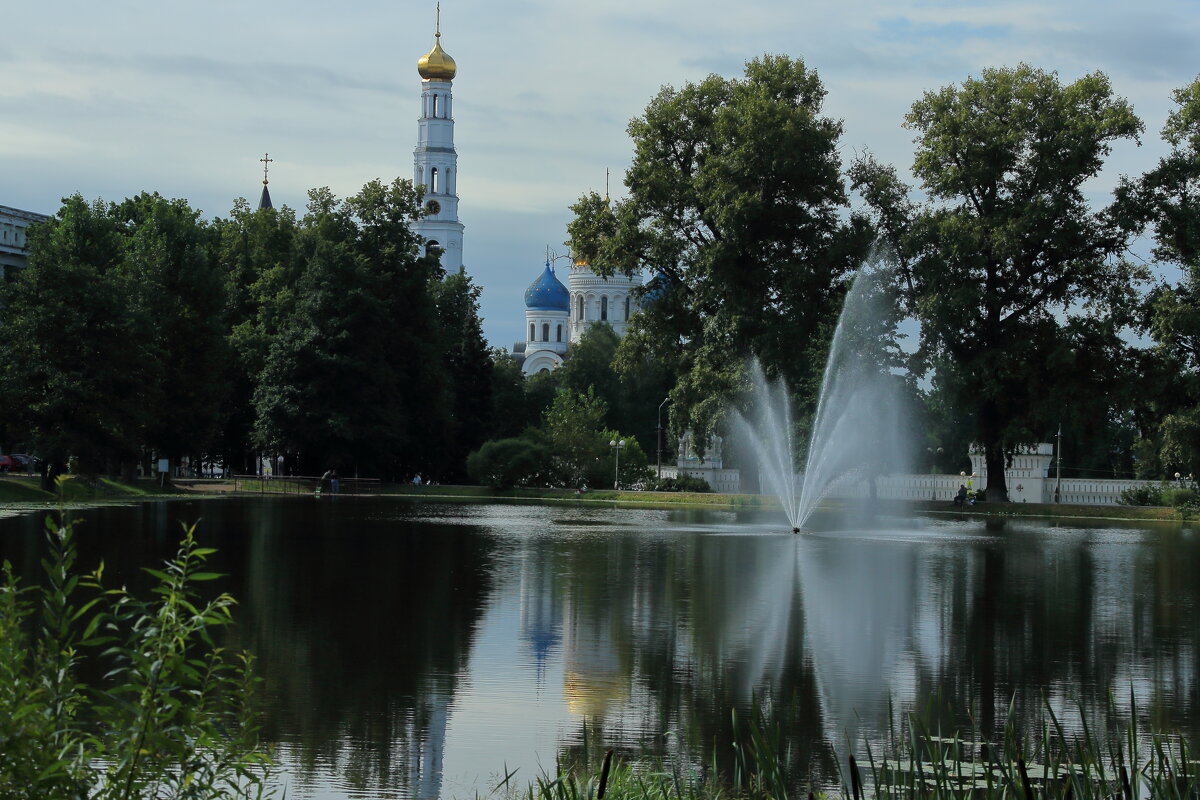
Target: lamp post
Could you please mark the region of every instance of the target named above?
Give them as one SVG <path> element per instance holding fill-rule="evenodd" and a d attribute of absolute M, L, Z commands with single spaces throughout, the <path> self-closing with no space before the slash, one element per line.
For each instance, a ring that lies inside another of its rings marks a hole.
<path fill-rule="evenodd" d="M 610 440 L 609 444 L 614 450 L 616 458 L 614 470 L 614 490 L 619 490 L 619 455 L 621 450 L 626 444 L 625 439 L 618 440 Z"/>
<path fill-rule="evenodd" d="M 657 476 L 661 481 L 662 453 L 662 432 L 661 415 L 664 405 L 671 401 L 668 396 L 659 404 L 658 409 L 657 440 L 656 438 L 657 452 Z"/>

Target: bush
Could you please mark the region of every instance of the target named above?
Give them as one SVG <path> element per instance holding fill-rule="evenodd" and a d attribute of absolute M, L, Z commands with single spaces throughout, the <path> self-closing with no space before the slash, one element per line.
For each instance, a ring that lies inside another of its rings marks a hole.
<path fill-rule="evenodd" d="M 658 479 L 652 479 L 645 485 L 648 491 L 708 493 L 712 491 L 707 481 L 702 478 L 684 474 L 677 477 L 670 477 Z"/>
<path fill-rule="evenodd" d="M 226 652 L 212 643 L 211 631 L 230 622 L 233 599 L 225 593 L 207 603 L 200 601 L 195 585 L 218 576 L 201 570 L 211 549 L 198 547 L 192 529 L 187 529 L 176 556 L 160 570 L 147 570 L 157 581 L 150 601 L 137 600 L 124 589 L 104 590 L 101 584 L 103 568 L 82 577 L 74 572 L 75 550 L 70 523 L 49 518 L 46 527 L 50 547 L 44 587 L 23 588 L 6 561 L 0 583 L 0 797 L 43 797 L 138 798 L 154 796 L 228 798 L 261 796 L 270 760 L 258 742 L 256 718 L 251 706 L 254 684 L 249 656 Z M 93 598 L 81 603 L 74 598 L 79 588 L 92 590 Z M 105 676 L 93 686 L 82 681 L 82 673 Z"/>
<path fill-rule="evenodd" d="M 1164 499 L 1164 490 L 1162 486 L 1147 485 L 1129 488 L 1121 492 L 1118 503 L 1123 505 L 1136 506 L 1158 506 L 1169 505 Z"/>
<path fill-rule="evenodd" d="M 549 462 L 549 454 L 545 447 L 524 438 L 510 438 L 486 442 L 479 450 L 469 454 L 467 461 L 467 473 L 473 480 L 496 489 L 541 485 L 544 472 Z"/>
<path fill-rule="evenodd" d="M 1169 488 L 1162 491 L 1162 496 L 1165 504 L 1177 509 L 1186 505 L 1196 505 L 1200 500 L 1200 495 L 1195 488 L 1184 487 L 1182 488 Z"/>

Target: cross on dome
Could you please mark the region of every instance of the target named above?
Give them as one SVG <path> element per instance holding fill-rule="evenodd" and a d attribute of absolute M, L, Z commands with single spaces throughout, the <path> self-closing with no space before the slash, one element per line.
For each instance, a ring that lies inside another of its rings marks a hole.
<path fill-rule="evenodd" d="M 418 61 L 418 72 L 423 79 L 428 81 L 433 80 L 451 82 L 455 76 L 457 70 L 455 61 L 442 48 L 440 42 L 440 3 L 438 3 L 435 30 L 435 43 L 432 49 Z"/>

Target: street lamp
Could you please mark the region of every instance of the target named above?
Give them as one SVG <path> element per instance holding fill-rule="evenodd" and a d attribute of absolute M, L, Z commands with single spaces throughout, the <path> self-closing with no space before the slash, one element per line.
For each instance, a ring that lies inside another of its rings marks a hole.
<path fill-rule="evenodd" d="M 662 430 L 661 415 L 664 405 L 671 401 L 668 396 L 658 405 L 658 414 L 657 437 L 656 443 L 657 447 L 657 476 L 661 481 L 662 453 L 662 446 L 663 442 L 662 435 Z"/>
<path fill-rule="evenodd" d="M 618 440 L 610 440 L 609 444 L 614 450 L 616 457 L 614 472 L 614 490 L 619 490 L 619 455 L 621 450 L 626 444 L 625 439 Z"/>

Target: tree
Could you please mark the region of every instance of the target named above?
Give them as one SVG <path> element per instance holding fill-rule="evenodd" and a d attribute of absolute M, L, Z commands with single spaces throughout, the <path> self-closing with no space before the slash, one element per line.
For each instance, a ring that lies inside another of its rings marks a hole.
<path fill-rule="evenodd" d="M 30 230 L 30 262 L 4 290 L 9 336 L 0 356 L 12 419 L 29 428 L 39 452 L 51 462 L 75 456 L 84 472 L 91 474 L 123 464 L 130 472 L 144 445 L 167 447 L 176 453 L 202 445 L 213 421 L 213 409 L 204 406 L 222 389 L 216 371 L 220 354 L 221 288 L 210 262 L 207 231 L 187 203 L 144 194 L 121 205 L 85 202 L 78 194 L 66 200 L 56 216 Z M 218 349 L 211 355 L 202 351 L 207 345 Z"/>
<path fill-rule="evenodd" d="M 1174 365 L 1180 371 L 1180 382 L 1155 400 L 1163 425 L 1145 440 L 1152 445 L 1145 457 L 1172 472 L 1177 470 L 1196 474 L 1200 469 L 1200 375 L 1200 78 L 1173 93 L 1177 108 L 1170 113 L 1161 134 L 1172 150 L 1140 180 L 1124 180 L 1119 188 L 1116 216 L 1136 231 L 1153 225 L 1155 240 L 1154 257 L 1161 263 L 1176 264 L 1184 273 L 1177 285 L 1160 287 L 1148 300 L 1148 327 L 1159 348 L 1158 356 Z"/>
<path fill-rule="evenodd" d="M 528 427 L 536 425 L 541 418 L 544 408 L 531 409 L 527 396 L 527 382 L 516 359 L 503 348 L 493 348 L 490 352 L 492 363 L 490 372 L 491 380 L 490 396 L 492 403 L 490 418 L 491 422 L 488 437 L 494 439 L 514 438 Z"/>
<path fill-rule="evenodd" d="M 305 472 L 317 471 L 333 464 L 391 477 L 402 477 L 416 472 L 441 475 L 448 458 L 442 447 L 449 429 L 452 402 L 439 348 L 442 339 L 432 292 L 443 275 L 434 258 L 419 255 L 419 243 L 409 224 L 421 213 L 418 194 L 409 182 L 398 180 L 387 186 L 373 180 L 356 196 L 338 202 L 326 189 L 310 191 L 309 212 L 301 224 L 299 249 L 304 268 L 297 282 L 294 304 L 273 337 L 254 392 L 256 444 L 271 452 L 292 454 Z"/>
<path fill-rule="evenodd" d="M 230 389 L 225 368 L 229 358 L 225 312 L 225 280 L 215 260 L 215 237 L 213 231 L 183 199 L 168 200 L 158 195 L 143 193 L 110 208 L 124 234 L 121 268 L 134 291 L 127 300 L 149 324 L 146 346 L 153 366 L 142 394 L 149 401 L 140 442 L 177 464 L 183 455 L 197 456 L 214 442 L 220 422 L 219 414 Z M 132 463 L 128 464 L 127 479 L 132 479 Z"/>
<path fill-rule="evenodd" d="M 218 244 L 218 259 L 225 272 L 227 334 L 232 355 L 225 368 L 229 389 L 221 415 L 223 423 L 217 446 L 223 462 L 243 471 L 253 471 L 255 458 L 251 438 L 255 417 L 253 394 L 255 383 L 265 364 L 272 339 L 279 331 L 295 304 L 295 289 L 304 268 L 298 250 L 298 227 L 294 212 L 289 207 L 253 210 L 243 198 L 235 202 L 229 218 L 214 220 Z"/>
<path fill-rule="evenodd" d="M 1034 410 L 1046 375 L 1047 354 L 1074 320 L 1090 317 L 1109 319 L 1119 327 L 1131 319 L 1133 287 L 1145 274 L 1119 259 L 1127 236 L 1108 214 L 1089 209 L 1081 186 L 1099 172 L 1114 140 L 1137 138 L 1142 126 L 1127 102 L 1114 96 L 1107 77 L 1097 72 L 1064 86 L 1055 75 L 1023 65 L 1012 69 L 986 69 L 981 76 L 925 95 L 906 117 L 906 126 L 917 132 L 917 152 L 913 170 L 930 200 L 915 204 L 894 171 L 865 156 L 851 170 L 852 182 L 875 210 L 878 226 L 898 255 L 908 310 L 921 322 L 921 351 L 927 361 L 943 360 L 955 364 L 954 405 L 971 411 L 974 438 L 985 448 L 988 499 L 1007 500 L 1004 472 L 1006 457 L 1017 445 L 1039 439 L 1048 421 Z"/>
<path fill-rule="evenodd" d="M 545 415 L 544 434 L 551 456 L 550 479 L 553 485 L 573 487 L 596 486 L 597 464 L 605 459 L 609 440 L 603 426 L 603 419 L 608 408 L 591 387 L 583 394 L 561 387 Z"/>
<path fill-rule="evenodd" d="M 738 387 L 746 355 L 756 354 L 771 372 L 785 375 L 794 386 L 819 365 L 804 352 L 840 303 L 845 281 L 866 254 L 872 235 L 864 218 L 848 213 L 838 154 L 841 123 L 820 115 L 825 91 L 817 75 L 798 60 L 767 55 L 746 64 L 744 79 L 709 78 L 681 89 L 664 88 L 629 126 L 636 153 L 624 180 L 630 196 L 614 205 L 592 192 L 577 202 L 568 232 L 575 257 L 586 259 L 599 274 L 653 272 L 656 295 L 650 308 L 634 316 L 619 357 L 625 374 L 650 359 L 679 374 L 671 391 L 674 427 L 692 426 L 702 433 L 712 428 L 726 397 Z"/>
<path fill-rule="evenodd" d="M 444 448 L 447 459 L 447 477 L 456 481 L 465 476 L 467 454 L 482 444 L 493 428 L 492 375 L 494 364 L 483 333 L 479 313 L 479 289 L 463 271 L 448 275 L 433 287 L 438 320 L 441 331 L 441 355 L 453 397 L 452 425 Z"/>

